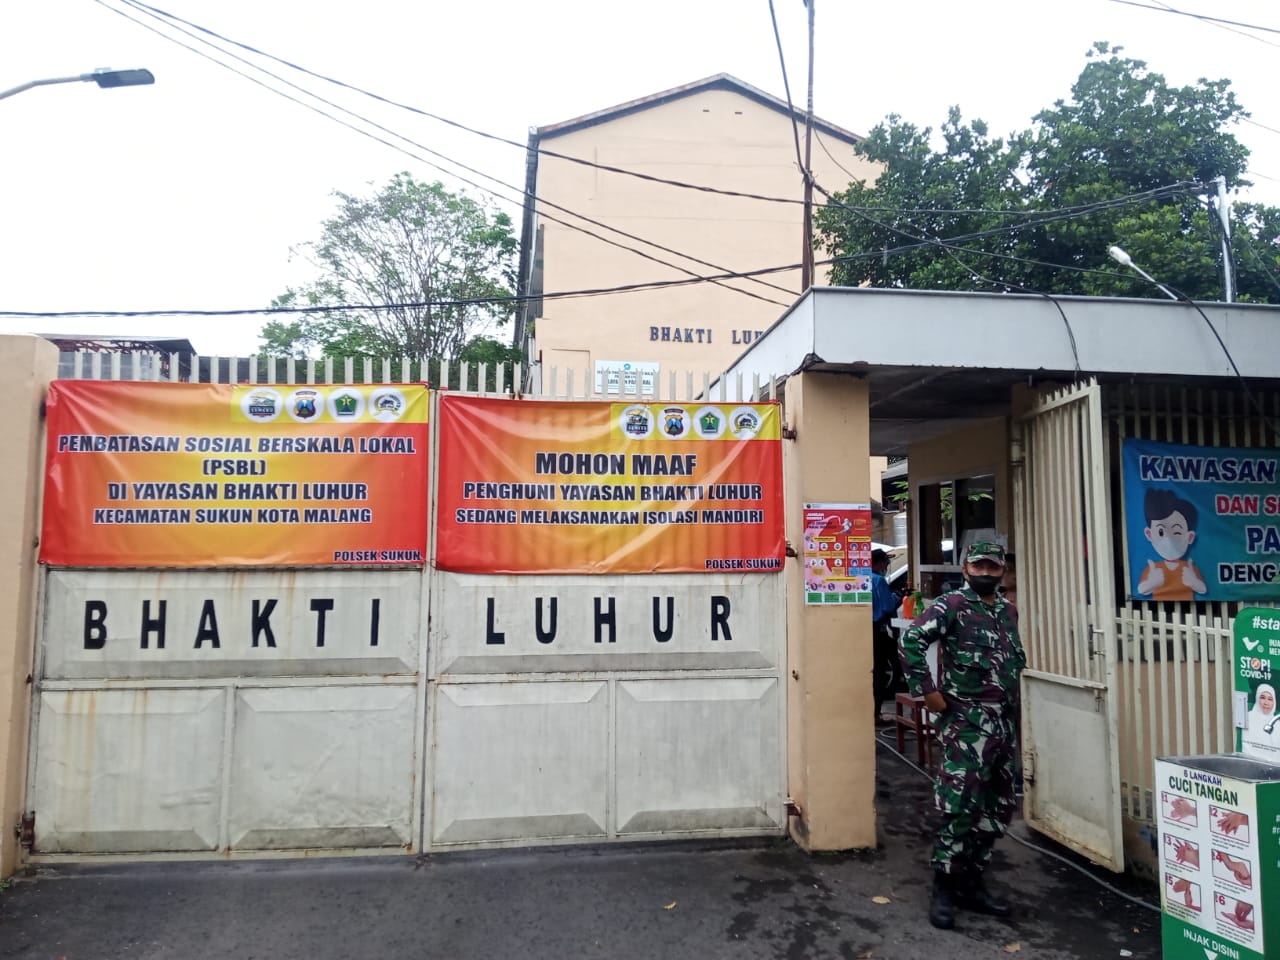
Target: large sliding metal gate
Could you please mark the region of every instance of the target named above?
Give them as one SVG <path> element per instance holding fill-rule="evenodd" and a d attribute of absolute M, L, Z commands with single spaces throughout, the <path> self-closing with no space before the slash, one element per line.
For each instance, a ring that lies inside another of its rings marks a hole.
<path fill-rule="evenodd" d="M 784 833 L 785 577 L 780 573 L 568 577 L 447 574 L 423 569 L 159 570 L 45 570 L 38 638 L 28 799 L 36 857 L 86 854 L 226 856 L 309 851 L 397 852 L 519 843 Z M 410 380 L 411 364 L 322 365 L 290 361 L 285 368 L 251 366 L 264 381 L 318 383 Z M 662 396 L 601 394 L 587 375 L 560 394 L 552 371 L 548 398 L 674 402 L 694 396 L 695 377 L 670 377 Z M 442 381 L 462 392 L 510 394 L 503 374 L 490 378 L 482 367 Z M 711 403 L 756 399 L 762 390 L 722 382 Z M 105 371 L 100 357 L 73 372 L 126 380 L 117 354 Z M 211 364 L 214 381 L 231 382 L 243 361 Z M 537 638 L 558 621 L 561 638 L 551 648 Z M 153 376 L 166 366 L 131 364 L 134 376 Z M 177 379 L 177 357 L 166 368 Z"/>

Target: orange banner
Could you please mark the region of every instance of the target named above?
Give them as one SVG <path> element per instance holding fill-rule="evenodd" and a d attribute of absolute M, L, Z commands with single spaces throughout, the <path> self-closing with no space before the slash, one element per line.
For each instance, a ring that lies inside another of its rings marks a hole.
<path fill-rule="evenodd" d="M 781 570 L 785 552 L 779 410 L 777 404 L 690 404 L 522 401 L 441 395 L 439 407 L 439 476 L 436 566 L 445 570 L 476 573 L 629 573 Z"/>
<path fill-rule="evenodd" d="M 198 567 L 423 564 L 427 544 L 428 394 L 424 385 L 241 385 L 61 380 L 52 382 L 47 399 L 47 465 L 40 561 L 62 566 Z"/>

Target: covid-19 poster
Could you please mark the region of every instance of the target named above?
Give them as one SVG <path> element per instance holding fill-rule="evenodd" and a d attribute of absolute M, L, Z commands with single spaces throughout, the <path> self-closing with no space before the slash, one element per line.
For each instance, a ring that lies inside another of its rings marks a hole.
<path fill-rule="evenodd" d="M 1273 764 L 1280 764 L 1280 711 L 1277 704 L 1277 689 L 1280 679 L 1280 609 L 1253 607 L 1245 607 L 1237 615 L 1234 622 L 1234 715 L 1237 737 L 1236 750 L 1249 757 Z"/>
<path fill-rule="evenodd" d="M 1189 446 L 1126 438 L 1122 450 L 1129 593 L 1134 599 L 1160 601 L 1225 600 L 1264 601 L 1280 599 L 1280 451 L 1267 449 Z"/>

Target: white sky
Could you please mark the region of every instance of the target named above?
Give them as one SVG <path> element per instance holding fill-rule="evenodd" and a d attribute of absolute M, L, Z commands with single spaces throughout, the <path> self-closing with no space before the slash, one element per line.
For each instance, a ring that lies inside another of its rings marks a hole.
<path fill-rule="evenodd" d="M 317 236 L 319 222 L 333 211 L 332 191 L 362 192 L 399 170 L 461 186 L 438 171 L 304 109 L 121 17 L 122 0 L 42 0 L 9 4 L 0 18 L 0 88 L 102 68 L 148 67 L 158 78 L 154 87 L 106 90 L 84 83 L 36 88 L 0 102 L 0 311 L 206 309 L 264 307 L 290 284 L 307 280 L 311 268 L 289 249 Z M 303 66 L 524 144 L 529 126 L 551 124 L 724 71 L 780 97 L 784 91 L 766 0 L 650 0 L 640 5 L 591 0 L 361 0 L 219 0 L 154 0 L 164 10 Z M 1274 99 L 1280 32 L 1244 35 L 1193 19 L 1100 0 L 923 0 L 883 3 L 817 0 L 816 114 L 861 134 L 892 111 L 919 125 L 938 127 L 953 102 L 1000 134 L 1028 126 L 1033 113 L 1068 95 L 1092 40 L 1109 40 L 1178 84 L 1227 77 L 1253 119 L 1280 132 L 1280 107 Z M 279 74 L 452 158 L 518 186 L 524 182 L 524 150 L 486 141 L 272 65 Z M 46 331 L 186 336 L 204 354 L 251 354 L 264 317 L 0 319 L 0 332 Z M 1251 148 L 1256 200 L 1280 205 L 1280 133 L 1244 123 L 1236 134 Z M 801 0 L 775 0 L 795 100 L 804 100 L 806 12 Z M 1170 0 L 1176 8 L 1280 29 L 1280 15 L 1267 0 Z"/>

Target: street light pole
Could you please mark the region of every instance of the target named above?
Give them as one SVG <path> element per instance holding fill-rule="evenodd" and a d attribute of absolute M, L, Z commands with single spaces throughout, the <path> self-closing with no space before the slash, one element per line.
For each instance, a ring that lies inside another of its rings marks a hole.
<path fill-rule="evenodd" d="M 101 89 L 155 84 L 155 77 L 148 69 L 132 69 L 130 70 L 100 70 L 72 76 L 34 80 L 4 91 L 0 91 L 0 99 L 4 99 L 35 87 L 58 84 L 78 82 L 95 82 Z"/>

